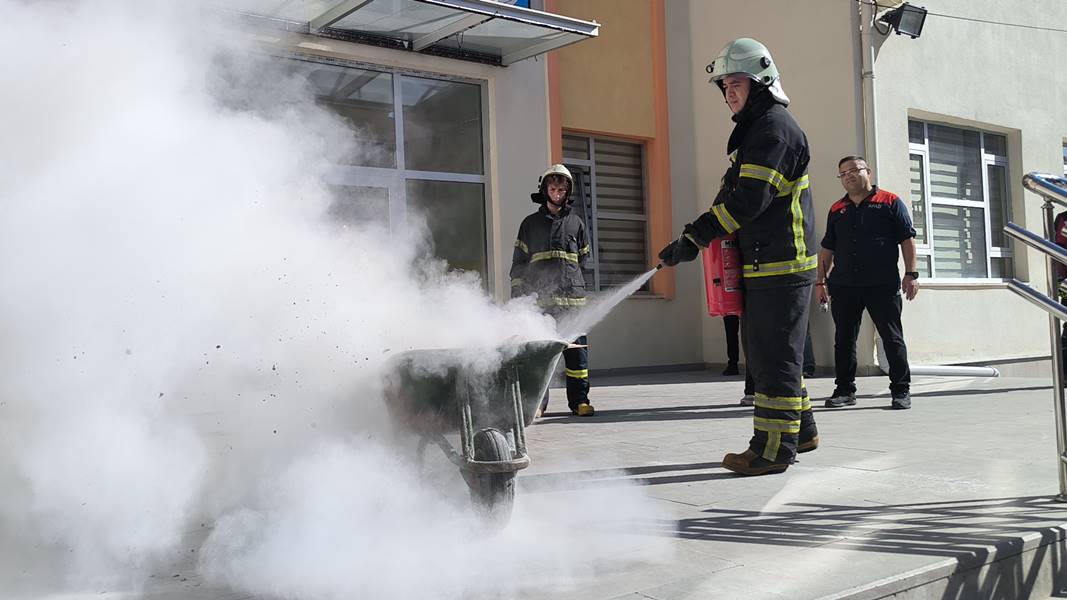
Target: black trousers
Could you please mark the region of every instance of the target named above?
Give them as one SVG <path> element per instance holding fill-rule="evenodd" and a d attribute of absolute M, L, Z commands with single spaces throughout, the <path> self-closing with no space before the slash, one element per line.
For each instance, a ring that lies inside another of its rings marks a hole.
<path fill-rule="evenodd" d="M 727 357 L 730 364 L 736 365 L 739 361 L 739 341 L 740 317 L 736 315 L 727 315 L 722 317 L 724 325 L 727 349 Z"/>
<path fill-rule="evenodd" d="M 738 347 L 739 343 L 740 317 L 735 315 L 725 315 L 723 319 L 726 337 L 728 362 L 735 365 L 738 363 L 739 357 Z M 816 366 L 809 324 L 806 331 L 806 337 L 804 345 L 803 364 L 803 372 L 806 376 L 815 372 Z M 746 368 L 744 394 L 749 395 L 754 394 L 754 382 L 750 368 Z"/>
<path fill-rule="evenodd" d="M 570 348 L 563 351 L 563 356 L 565 365 L 566 385 L 568 405 L 572 411 L 576 411 L 579 404 L 588 403 L 589 382 L 588 369 L 588 347 Z M 546 410 L 549 402 L 549 390 L 546 390 L 541 403 L 542 412 Z M 574 340 L 574 344 L 585 346 L 588 344 L 586 335 L 583 335 Z"/>
<path fill-rule="evenodd" d="M 572 411 L 577 410 L 578 404 L 588 403 L 589 382 L 588 369 L 588 347 L 583 347 L 564 350 L 563 355 L 565 365 L 566 385 L 568 405 Z M 576 345 L 587 346 L 587 336 L 583 335 L 573 341 Z"/>
<path fill-rule="evenodd" d="M 831 285 L 829 291 L 831 298 L 831 311 L 835 325 L 835 351 L 836 393 L 849 394 L 856 392 L 855 378 L 857 367 L 857 352 L 856 347 L 863 311 L 867 310 L 883 343 L 889 364 L 890 389 L 892 393 L 909 392 L 911 378 L 901 320 L 902 298 L 899 286 L 893 285 L 869 286 L 853 286 Z"/>
<path fill-rule="evenodd" d="M 794 287 L 745 290 L 745 314 L 742 320 L 745 349 L 749 370 L 753 376 L 756 397 L 753 415 L 753 434 L 748 447 L 768 461 L 789 464 L 794 461 L 799 440 L 810 440 L 818 434 L 808 395 L 803 382 L 802 367 L 811 295 L 811 284 Z"/>

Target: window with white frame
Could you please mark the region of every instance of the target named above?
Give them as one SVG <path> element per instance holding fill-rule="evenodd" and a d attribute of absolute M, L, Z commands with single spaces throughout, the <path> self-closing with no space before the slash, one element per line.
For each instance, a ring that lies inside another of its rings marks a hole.
<path fill-rule="evenodd" d="M 564 163 L 576 179 L 574 210 L 583 218 L 590 233 L 591 257 L 585 272 L 587 290 L 598 291 L 625 285 L 648 269 L 647 239 L 647 208 L 644 180 L 644 144 L 626 141 L 566 133 L 562 136 Z M 647 291 L 647 285 L 641 289 Z"/>
<path fill-rule="evenodd" d="M 910 197 L 912 215 L 917 235 L 918 268 L 924 277 L 951 279 L 999 279 L 1012 277 L 1012 249 L 1003 228 L 1011 217 L 1008 181 L 1007 141 L 1005 135 L 909 119 L 909 151 L 911 178 Z"/>
<path fill-rule="evenodd" d="M 341 155 L 326 179 L 335 194 L 331 214 L 343 223 L 378 221 L 395 228 L 414 214 L 423 216 L 434 255 L 446 261 L 450 269 L 477 272 L 488 284 L 488 232 L 485 196 L 484 118 L 484 86 L 481 82 L 418 76 L 385 68 L 375 69 L 328 61 L 294 59 L 287 62 L 294 75 L 303 79 L 319 103 L 339 115 L 351 126 L 358 142 Z"/>

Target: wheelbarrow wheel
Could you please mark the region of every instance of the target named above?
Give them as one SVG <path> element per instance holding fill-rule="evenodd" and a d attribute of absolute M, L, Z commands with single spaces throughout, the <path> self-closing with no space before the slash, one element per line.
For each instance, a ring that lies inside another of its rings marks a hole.
<path fill-rule="evenodd" d="M 515 472 L 501 473 L 486 473 L 464 472 L 468 484 L 472 501 L 475 511 L 492 525 L 503 526 L 509 521 L 514 500 L 515 490 Z M 501 431 L 494 429 L 482 429 L 476 433 L 473 439 L 474 459 L 481 461 L 494 461 L 509 460 L 511 456 L 511 449 L 506 437 Z"/>

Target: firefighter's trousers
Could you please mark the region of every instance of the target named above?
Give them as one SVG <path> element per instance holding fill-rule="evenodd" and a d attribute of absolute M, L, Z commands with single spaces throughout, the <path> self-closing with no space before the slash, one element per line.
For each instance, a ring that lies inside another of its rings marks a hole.
<path fill-rule="evenodd" d="M 742 320 L 746 359 L 755 383 L 755 403 L 753 417 L 754 434 L 749 443 L 749 448 L 765 459 L 777 463 L 790 464 L 794 462 L 799 441 L 808 441 L 818 434 L 807 392 L 802 379 L 802 368 L 811 294 L 811 284 L 801 286 L 764 289 L 748 289 L 745 293 L 745 313 Z"/>
<path fill-rule="evenodd" d="M 572 411 L 576 411 L 579 404 L 589 403 L 588 397 L 589 387 L 587 337 L 583 335 L 573 341 L 582 348 L 572 348 L 564 350 L 563 355 L 565 365 L 566 385 L 568 405 Z"/>
<path fill-rule="evenodd" d="M 563 351 L 563 355 L 565 366 L 566 386 L 568 405 L 572 412 L 576 412 L 579 404 L 589 403 L 588 394 L 589 388 L 587 336 L 583 335 L 574 340 L 574 344 L 582 346 L 581 348 L 569 348 Z M 541 403 L 541 411 L 547 410 L 549 398 L 549 390 L 546 390 Z"/>

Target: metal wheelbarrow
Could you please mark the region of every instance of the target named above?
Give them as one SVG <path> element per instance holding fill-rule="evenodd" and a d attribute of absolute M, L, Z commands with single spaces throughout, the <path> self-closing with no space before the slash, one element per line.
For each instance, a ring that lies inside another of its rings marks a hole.
<path fill-rule="evenodd" d="M 388 363 L 384 382 L 384 395 L 394 426 L 418 436 L 417 458 L 421 462 L 426 445 L 436 444 L 459 470 L 469 489 L 471 500 L 476 512 L 494 524 L 503 526 L 510 518 L 514 498 L 516 472 L 530 465 L 524 429 L 531 424 L 562 352 L 568 345 L 565 341 L 527 341 L 497 348 L 498 354 L 446 349 L 414 350 L 395 355 Z M 458 432 L 460 448 L 458 452 L 445 436 Z"/>

